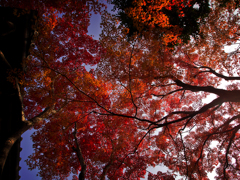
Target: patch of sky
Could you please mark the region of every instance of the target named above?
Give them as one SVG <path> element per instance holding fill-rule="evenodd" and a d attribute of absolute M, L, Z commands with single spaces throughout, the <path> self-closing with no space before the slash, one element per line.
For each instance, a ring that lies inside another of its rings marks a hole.
<path fill-rule="evenodd" d="M 230 54 L 238 50 L 239 48 L 240 50 L 240 41 L 237 41 L 236 43 L 229 45 L 224 46 L 224 50 L 225 52 Z"/>
<path fill-rule="evenodd" d="M 156 167 L 149 166 L 151 167 L 148 167 L 146 171 L 148 172 L 146 173 L 144 178 L 141 178 L 141 180 L 147 180 L 147 178 L 150 171 L 152 174 L 157 174 L 158 171 L 160 171 L 164 173 L 169 172 L 173 172 L 167 168 L 167 167 L 162 164 L 158 165 L 154 166 Z M 178 173 L 177 176 L 174 178 L 177 180 L 182 178 Z"/>
<path fill-rule="evenodd" d="M 194 9 L 199 10 L 200 7 L 199 4 L 195 3 L 193 6 Z"/>

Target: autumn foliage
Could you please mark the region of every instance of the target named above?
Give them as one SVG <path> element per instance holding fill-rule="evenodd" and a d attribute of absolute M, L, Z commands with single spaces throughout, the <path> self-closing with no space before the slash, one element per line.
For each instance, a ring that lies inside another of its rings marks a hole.
<path fill-rule="evenodd" d="M 116 85 L 117 96 L 120 97 L 116 111 L 123 112 L 129 118 L 133 118 L 142 122 L 146 122 L 146 134 L 150 135 L 156 128 L 158 133 L 152 136 L 152 140 L 155 144 L 151 145 L 158 157 L 155 161 L 163 164 L 175 172 L 179 172 L 182 176 L 186 176 L 190 179 L 208 179 L 208 173 L 216 170 L 217 175 L 216 179 L 238 179 L 239 175 L 239 169 L 238 165 L 239 157 L 238 152 L 239 124 L 237 107 L 239 94 L 238 86 L 239 74 L 237 70 L 239 55 L 239 48 L 235 44 L 235 49 L 231 53 L 227 53 L 222 49 L 226 45 L 232 45 L 238 42 L 239 38 L 239 17 L 236 11 L 236 6 L 232 2 L 223 7 L 217 1 L 213 2 L 215 8 L 206 19 L 206 23 L 201 25 L 201 30 L 206 38 L 194 39 L 186 45 L 176 48 L 174 52 L 170 51 L 160 42 L 155 40 L 153 36 L 149 39 L 143 38 L 133 38 L 127 41 L 125 27 L 114 24 L 115 20 L 108 15 L 103 18 L 104 27 L 101 37 L 101 42 L 106 49 L 107 53 L 102 58 L 98 67 L 98 72 L 99 76 Z M 225 81 L 230 82 L 224 90 L 218 87 Z M 208 102 L 204 99 L 208 99 L 210 94 L 216 95 Z M 225 28 L 219 26 L 220 24 L 225 25 Z M 127 103 L 127 109 L 125 108 L 124 103 Z"/>
<path fill-rule="evenodd" d="M 161 0 L 157 1 L 153 0 L 126 0 L 122 1 L 116 0 L 111 1 L 118 12 L 118 15 L 122 21 L 122 24 L 129 28 L 128 36 L 131 36 L 136 33 L 148 39 L 149 34 L 154 34 L 156 39 L 160 40 L 164 44 L 170 46 L 174 46 L 174 45 L 188 42 L 190 39 L 190 35 L 196 38 L 201 35 L 199 31 L 199 26 L 204 23 L 204 19 L 210 11 L 209 5 L 209 0 Z"/>
<path fill-rule="evenodd" d="M 104 5 L 95 1 L 70 1 L 40 1 L 45 5 L 40 8 L 36 19 L 35 34 L 33 38 L 34 45 L 31 50 L 31 55 L 26 60 L 27 65 L 21 82 L 24 89 L 23 101 L 25 118 L 37 130 L 32 136 L 35 151 L 27 161 L 30 169 L 39 168 L 39 175 L 44 179 L 65 179 L 73 172 L 73 179 L 137 179 L 144 178 L 148 167 L 162 164 L 168 168 L 169 172 L 148 173 L 148 179 L 174 179 L 178 174 L 189 179 L 208 179 L 208 173 L 216 171 L 216 179 L 239 179 L 240 175 L 239 164 L 240 159 L 239 150 L 240 127 L 238 106 L 240 101 L 238 63 L 239 65 L 239 45 L 230 54 L 223 50 L 224 46 L 237 44 L 239 40 L 239 25 L 238 4 L 231 0 L 224 2 L 216 0 L 211 2 L 194 0 L 188 1 L 147 1 L 143 0 L 125 1 L 125 5 L 118 1 L 112 1 L 126 13 L 128 19 L 121 19 L 104 11 Z M 99 41 L 86 34 L 91 12 L 101 13 L 103 29 Z M 27 9 L 37 9 L 39 1 L 32 1 L 25 7 L 20 3 L 19 7 Z M 86 70 L 85 65 L 97 65 L 96 69 Z M 169 49 L 168 44 L 175 45 L 175 49 Z M 228 81 L 226 87 L 219 86 Z M 139 36 L 136 32 L 141 32 L 144 36 Z M 201 10 L 200 16 L 195 14 Z M 186 29 L 194 24 L 192 29 Z"/>

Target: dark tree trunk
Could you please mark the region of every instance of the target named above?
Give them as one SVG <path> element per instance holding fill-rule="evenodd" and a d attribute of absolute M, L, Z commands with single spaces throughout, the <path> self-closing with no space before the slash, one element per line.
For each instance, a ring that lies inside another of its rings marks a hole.
<path fill-rule="evenodd" d="M 1 151 L 0 158 L 0 179 L 5 180 L 19 180 L 19 168 L 20 155 L 21 147 L 20 149 L 21 136 L 14 136 L 14 133 L 17 132 L 22 125 L 22 108 L 21 99 L 19 99 L 19 91 L 13 83 L 9 81 L 9 72 L 14 69 L 15 70 L 23 71 L 24 58 L 26 58 L 31 41 L 31 34 L 33 34 L 31 27 L 34 22 L 30 20 L 35 12 L 18 17 L 13 14 L 13 8 L 6 8 L 0 7 L 0 51 L 1 55 L 0 60 L 0 153 Z M 17 75 L 12 75 L 13 82 L 15 81 L 15 77 L 13 77 Z"/>

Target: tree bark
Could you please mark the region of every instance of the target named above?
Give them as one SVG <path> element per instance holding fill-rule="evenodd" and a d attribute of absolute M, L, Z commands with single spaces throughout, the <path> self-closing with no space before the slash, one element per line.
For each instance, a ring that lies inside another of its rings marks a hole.
<path fill-rule="evenodd" d="M 32 127 L 39 122 L 42 121 L 50 115 L 59 112 L 54 110 L 54 105 L 50 106 L 52 107 L 47 107 L 43 112 L 31 119 L 27 121 L 25 120 L 23 120 L 21 125 L 17 131 L 11 135 L 6 139 L 4 144 L 0 149 L 0 180 L 1 180 L 3 170 L 6 160 L 8 156 L 9 152 L 14 144 L 21 136 L 21 135 Z"/>

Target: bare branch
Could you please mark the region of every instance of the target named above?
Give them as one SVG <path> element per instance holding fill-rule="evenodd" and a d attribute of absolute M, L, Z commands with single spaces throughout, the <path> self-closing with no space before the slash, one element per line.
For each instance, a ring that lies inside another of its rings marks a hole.
<path fill-rule="evenodd" d="M 164 98 L 164 97 L 179 91 L 185 90 L 183 88 L 182 89 L 178 89 L 170 92 L 164 95 L 150 94 L 157 97 L 161 97 Z"/>
<path fill-rule="evenodd" d="M 109 116 L 115 116 L 128 118 L 133 119 L 135 119 L 142 122 L 147 122 L 154 125 L 158 125 L 157 124 L 156 122 L 145 119 L 143 119 L 133 116 L 121 114 L 118 114 L 110 111 L 106 111 L 109 113 L 102 113 L 94 111 L 92 112 L 100 115 Z"/>
<path fill-rule="evenodd" d="M 197 75 L 196 73 L 195 77 L 200 74 L 203 73 L 207 73 L 205 72 L 210 73 L 211 73 L 218 77 L 223 79 L 227 81 L 232 80 L 240 80 L 240 77 L 239 76 L 231 77 L 225 76 L 216 72 L 216 71 L 211 68 L 207 66 L 201 66 L 199 67 L 194 67 L 197 68 L 204 68 L 209 70 L 205 71 L 200 71 Z"/>

